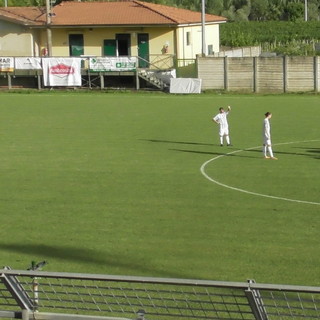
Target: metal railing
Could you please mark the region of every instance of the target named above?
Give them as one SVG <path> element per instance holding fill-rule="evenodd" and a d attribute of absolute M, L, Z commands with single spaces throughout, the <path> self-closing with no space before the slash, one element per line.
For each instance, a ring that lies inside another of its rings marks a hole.
<path fill-rule="evenodd" d="M 0 270 L 0 317 L 10 318 L 35 319 L 131 319 L 161 320 L 208 319 L 228 320 L 239 319 L 251 320 L 320 319 L 320 287 L 293 286 L 285 285 L 258 284 L 253 281 L 243 282 L 227 282 L 196 280 L 157 278 L 97 275 L 13 270 L 7 268 Z"/>
<path fill-rule="evenodd" d="M 105 76 L 117 75 L 118 76 L 138 76 L 141 70 L 156 72 L 163 72 L 174 69 L 175 61 L 175 56 L 171 54 L 160 54 L 162 55 L 149 54 L 147 60 L 138 56 L 134 57 L 129 56 L 125 57 L 93 57 L 89 56 L 73 57 L 77 59 L 81 59 L 81 88 L 105 88 Z M 10 69 L 7 65 L 3 66 L 0 65 L 0 87 L 11 89 L 15 87 L 18 88 L 23 88 L 28 87 L 41 89 L 44 85 L 43 71 L 42 67 L 43 59 L 48 59 L 48 57 L 9 57 L 10 61 Z M 104 65 L 100 66 L 101 70 L 90 69 L 90 58 L 122 59 L 127 58 L 136 58 L 137 64 L 133 67 L 115 67 L 111 70 L 106 70 L 110 67 L 107 63 L 104 71 Z M 31 59 L 35 58 L 37 62 L 33 66 L 30 62 L 30 69 L 24 69 L 26 65 L 20 66 L 17 59 L 27 59 Z M 162 89 L 166 86 L 162 82 L 160 78 L 160 85 L 157 85 L 151 81 L 150 83 Z M 68 57 L 51 57 L 54 58 L 70 58 Z M 148 76 L 145 80 L 149 80 Z M 143 65 L 143 67 L 138 66 Z"/>

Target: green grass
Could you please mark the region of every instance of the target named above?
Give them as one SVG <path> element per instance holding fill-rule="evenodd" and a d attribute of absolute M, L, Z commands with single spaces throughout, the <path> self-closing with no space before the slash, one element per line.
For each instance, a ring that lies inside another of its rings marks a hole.
<path fill-rule="evenodd" d="M 222 187 L 205 178 L 199 169 L 207 161 L 222 154 L 239 150 L 245 150 L 212 161 L 206 167 L 206 173 L 223 184 L 252 192 L 310 202 L 319 202 L 320 160 L 320 138 L 319 133 L 320 99 L 318 95 L 231 95 L 208 94 L 184 96 L 150 93 L 94 93 L 54 93 L 36 94 L 1 93 L 0 117 L 1 121 L 1 169 L 0 190 L 2 226 L 0 233 L 0 245 L 1 263 L 16 269 L 26 269 L 33 261 L 48 260 L 45 271 L 76 272 L 242 281 L 252 278 L 259 282 L 308 285 L 320 285 L 319 274 L 320 206 L 258 196 Z M 221 148 L 218 144 L 218 127 L 210 120 L 219 108 L 230 104 L 233 108 L 229 119 L 233 148 Z M 264 160 L 260 150 L 262 121 L 266 110 L 274 113 L 271 120 L 274 151 L 279 161 Z"/>

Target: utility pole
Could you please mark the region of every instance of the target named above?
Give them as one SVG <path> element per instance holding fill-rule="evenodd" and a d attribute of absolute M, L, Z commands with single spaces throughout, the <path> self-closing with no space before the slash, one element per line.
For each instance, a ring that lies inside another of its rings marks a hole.
<path fill-rule="evenodd" d="M 304 9 L 305 16 L 304 18 L 306 18 L 303 20 L 308 21 L 308 4 L 307 0 L 305 0 L 305 11 Z"/>
<path fill-rule="evenodd" d="M 202 55 L 203 57 L 206 56 L 206 49 L 205 32 L 205 0 L 202 0 L 202 10 L 201 14 L 202 26 Z"/>
<path fill-rule="evenodd" d="M 47 40 L 47 44 L 48 56 L 51 57 L 52 55 L 52 40 L 51 23 L 51 7 L 50 0 L 46 0 L 46 22 Z"/>
<path fill-rule="evenodd" d="M 7 1 L 8 0 L 4 0 L 4 6 L 7 7 L 8 6 Z"/>

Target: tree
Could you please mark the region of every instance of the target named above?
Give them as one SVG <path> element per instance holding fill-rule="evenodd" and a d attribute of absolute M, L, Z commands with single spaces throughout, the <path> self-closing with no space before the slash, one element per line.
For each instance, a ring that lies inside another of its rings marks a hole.
<path fill-rule="evenodd" d="M 289 2 L 284 9 L 284 19 L 290 21 L 296 21 L 300 19 L 302 20 L 304 16 L 304 5 L 300 2 Z"/>
<path fill-rule="evenodd" d="M 268 7 L 269 5 L 268 0 L 252 0 L 251 5 L 251 9 L 249 17 L 250 20 L 258 20 L 256 21 L 265 20 L 266 18 L 266 12 L 268 11 Z"/>
<path fill-rule="evenodd" d="M 282 9 L 280 5 L 276 2 L 270 1 L 269 4 L 268 9 L 266 13 L 266 20 L 275 20 L 273 21 L 281 20 L 282 13 Z"/>
<path fill-rule="evenodd" d="M 217 0 L 213 1 L 207 1 L 206 8 L 206 12 L 211 14 L 220 15 L 224 9 L 223 2 L 225 1 L 221 0 Z"/>

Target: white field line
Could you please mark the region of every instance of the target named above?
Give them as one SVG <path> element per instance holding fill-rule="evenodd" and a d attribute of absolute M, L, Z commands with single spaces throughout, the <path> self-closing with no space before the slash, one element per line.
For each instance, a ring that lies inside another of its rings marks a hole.
<path fill-rule="evenodd" d="M 305 204 L 316 205 L 320 205 L 320 203 L 318 202 L 307 201 L 287 198 L 283 197 L 274 196 L 250 191 L 239 188 L 233 187 L 222 183 L 214 179 L 207 174 L 206 175 L 205 169 L 208 164 L 223 157 L 233 154 L 242 152 L 247 150 L 251 150 L 261 148 L 261 146 L 257 146 L 259 147 L 255 147 L 244 149 L 233 151 L 223 155 L 220 155 L 209 160 L 202 164 L 200 170 L 203 176 L 210 181 L 220 186 L 233 190 L 244 193 L 262 197 L 293 202 Z M 290 142 L 274 144 L 275 145 L 284 145 L 300 143 L 315 142 L 320 141 L 320 140 L 309 140 L 305 141 L 302 141 Z"/>

